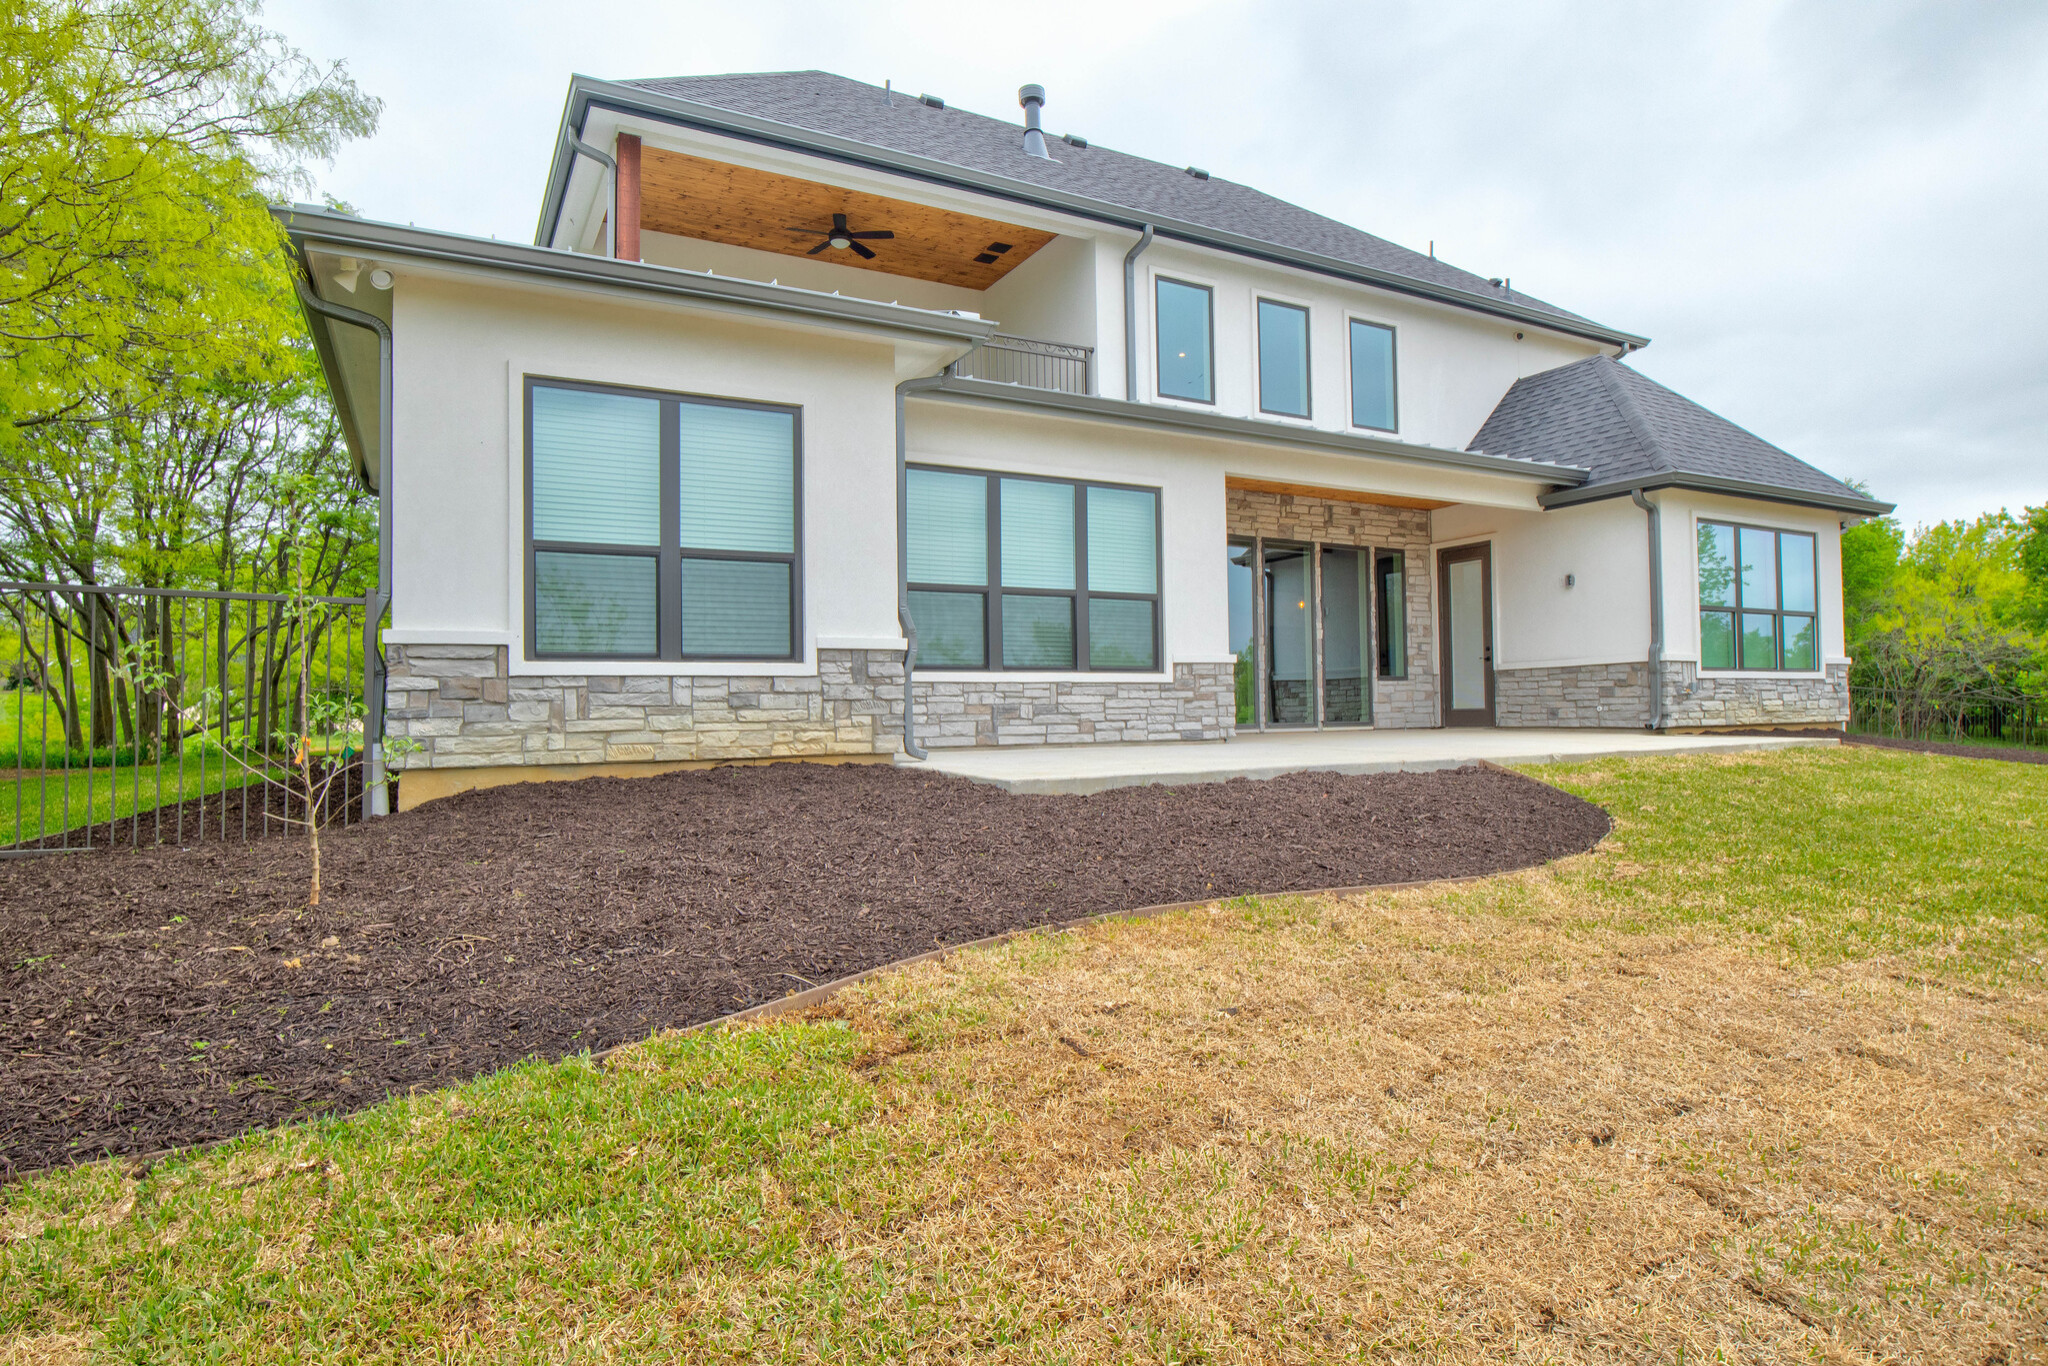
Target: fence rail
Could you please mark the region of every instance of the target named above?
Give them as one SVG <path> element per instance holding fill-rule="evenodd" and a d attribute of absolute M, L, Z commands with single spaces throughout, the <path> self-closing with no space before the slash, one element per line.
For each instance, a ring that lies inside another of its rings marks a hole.
<path fill-rule="evenodd" d="M 253 838 L 303 829 L 309 814 L 304 778 L 312 776 L 316 803 L 309 815 L 325 824 L 348 824 L 383 806 L 365 791 L 364 732 L 371 694 L 364 674 L 376 645 L 375 597 L 335 597 L 0 580 L 0 858 L 108 847 Z"/>
<path fill-rule="evenodd" d="M 1923 691 L 1852 685 L 1850 730 L 1854 732 L 1924 741 L 2042 747 L 2048 747 L 2048 696 L 1987 689 L 1931 689 Z"/>
<path fill-rule="evenodd" d="M 993 335 L 952 366 L 954 375 L 1077 394 L 1093 394 L 1093 348 L 1000 334 Z"/>

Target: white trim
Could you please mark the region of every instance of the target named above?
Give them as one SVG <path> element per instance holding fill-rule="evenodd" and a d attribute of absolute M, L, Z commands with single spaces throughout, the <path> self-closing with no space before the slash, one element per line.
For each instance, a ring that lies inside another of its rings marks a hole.
<path fill-rule="evenodd" d="M 949 670 L 931 666 L 917 666 L 914 676 L 918 684 L 935 684 L 952 681 L 975 683 L 1058 683 L 1114 685 L 1127 682 L 1170 683 L 1174 680 L 1172 673 L 1097 670 L 1093 671 Z"/>
<path fill-rule="evenodd" d="M 901 653 L 908 648 L 907 640 L 901 637 L 859 636 L 817 636 L 813 644 L 817 650 L 853 650 Z"/>
<path fill-rule="evenodd" d="M 587 660 L 566 659 L 524 660 L 508 649 L 508 663 L 510 676 L 689 677 L 724 677 L 735 678 L 815 676 L 818 671 L 813 656 L 800 661 L 751 661 Z"/>
<path fill-rule="evenodd" d="M 495 629 L 409 627 L 383 629 L 381 639 L 386 644 L 409 645 L 473 645 L 514 646 L 519 642 L 513 633 Z"/>

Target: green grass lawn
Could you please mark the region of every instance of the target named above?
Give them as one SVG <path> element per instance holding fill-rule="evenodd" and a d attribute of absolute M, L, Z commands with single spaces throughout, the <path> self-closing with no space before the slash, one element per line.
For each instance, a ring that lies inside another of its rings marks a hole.
<path fill-rule="evenodd" d="M 255 779 L 214 751 L 203 756 L 196 750 L 166 757 L 160 765 L 149 761 L 137 766 L 124 760 L 116 770 L 102 767 L 0 775 L 0 845 L 27 841 L 117 819 L 121 843 L 128 842 L 127 816 L 245 786 Z M 175 813 L 165 812 L 164 840 L 176 839 Z M 141 841 L 150 842 L 156 829 L 151 816 L 144 814 Z"/>
<path fill-rule="evenodd" d="M 1611 843 L 1553 868 L 1450 888 L 1331 901 L 1285 897 L 1022 941 L 876 980 L 829 1017 L 657 1039 L 611 1060 L 539 1064 L 139 1170 L 113 1161 L 0 1187 L 0 1363 L 95 1359 L 1005 1361 L 1948 1359 L 2024 1361 L 2043 1314 L 2044 1212 L 2048 769 L 1857 749 L 1610 762 L 1537 771 L 1615 813 Z"/>

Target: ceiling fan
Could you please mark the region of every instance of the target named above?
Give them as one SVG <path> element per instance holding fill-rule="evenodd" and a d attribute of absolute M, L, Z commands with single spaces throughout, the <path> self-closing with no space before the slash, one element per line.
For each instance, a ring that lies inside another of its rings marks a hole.
<path fill-rule="evenodd" d="M 834 213 L 832 228 L 824 234 L 824 239 L 805 254 L 816 255 L 828 248 L 850 249 L 863 259 L 875 259 L 875 253 L 863 244 L 863 240 L 890 240 L 895 235 L 889 230 L 856 232 L 849 230 L 846 214 Z M 818 230 L 808 227 L 787 227 L 787 231 L 809 235 Z"/>

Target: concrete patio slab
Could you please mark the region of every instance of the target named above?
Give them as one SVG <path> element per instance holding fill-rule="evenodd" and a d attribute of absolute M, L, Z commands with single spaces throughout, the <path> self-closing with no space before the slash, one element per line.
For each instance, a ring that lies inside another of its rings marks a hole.
<path fill-rule="evenodd" d="M 1435 729 L 1427 730 L 1343 730 L 1252 733 L 1227 741 L 934 750 L 923 766 L 1023 794 L 1083 794 L 1131 785 L 1216 782 L 1238 777 L 1261 779 L 1295 772 L 1316 771 L 1348 774 L 1446 769 L 1482 761 L 1503 764 L 1575 762 L 1612 758 L 1837 745 L 1833 737 L 1738 734 L 1669 735 L 1635 731 L 1568 729 Z"/>

